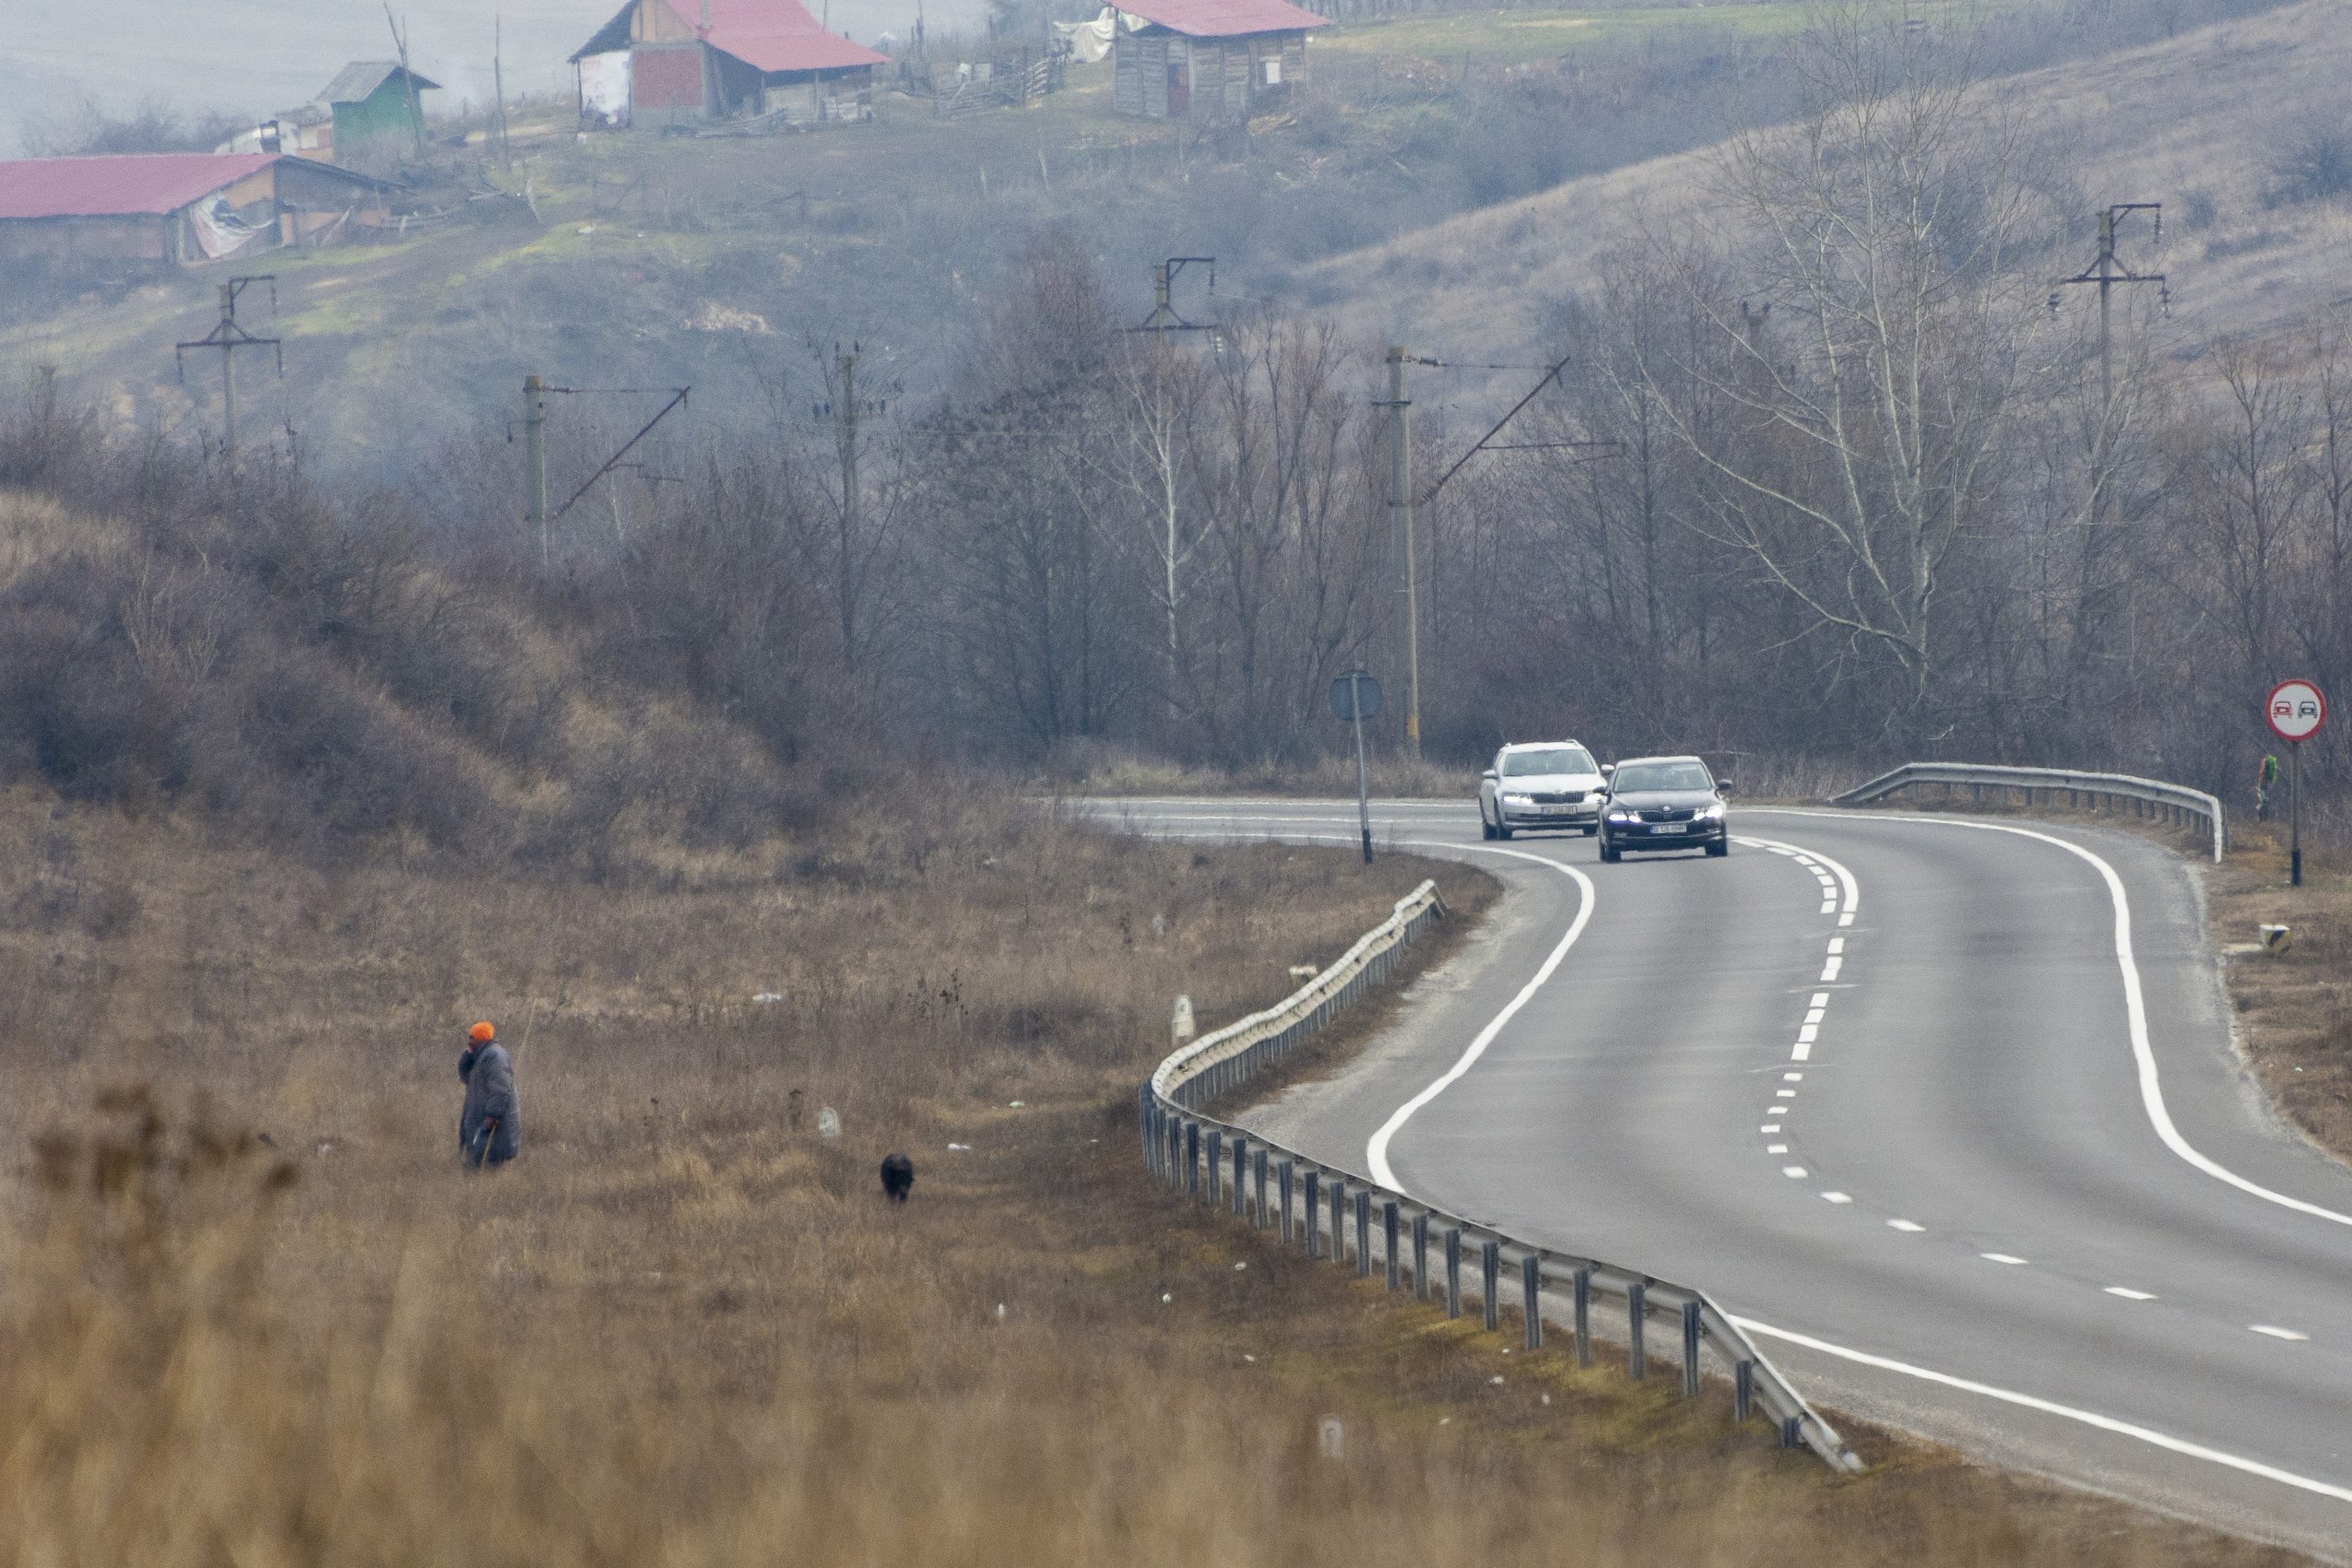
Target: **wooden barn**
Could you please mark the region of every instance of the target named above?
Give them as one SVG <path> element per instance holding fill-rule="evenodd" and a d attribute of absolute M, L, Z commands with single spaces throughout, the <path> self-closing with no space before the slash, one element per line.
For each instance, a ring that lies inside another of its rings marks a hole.
<path fill-rule="evenodd" d="M 875 68 L 887 57 L 825 30 L 797 0 L 630 0 L 574 55 L 581 123 L 586 128 L 659 130 L 730 120 L 773 119 L 796 126 L 870 118 Z"/>
<path fill-rule="evenodd" d="M 281 246 L 320 243 L 350 230 L 381 226 L 387 211 L 388 183 L 358 173 L 292 156 L 256 152 L 97 155 L 0 162 L 0 262 L 38 257 L 53 261 L 187 264 L 249 255 Z"/>
<path fill-rule="evenodd" d="M 1125 5 L 1113 39 L 1114 111 L 1142 118 L 1231 122 L 1270 109 L 1305 78 L 1306 31 L 1327 19 L 1283 0 L 1144 0 Z"/>
<path fill-rule="evenodd" d="M 392 62 L 358 62 L 347 65 L 314 101 L 281 112 L 215 149 L 223 152 L 283 152 L 339 163 L 393 162 L 410 155 L 423 130 L 422 93 L 439 90 L 439 85 Z"/>

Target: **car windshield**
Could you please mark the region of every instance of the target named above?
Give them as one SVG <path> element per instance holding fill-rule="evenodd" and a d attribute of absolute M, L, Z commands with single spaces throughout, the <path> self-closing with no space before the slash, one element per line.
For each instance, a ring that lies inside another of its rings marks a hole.
<path fill-rule="evenodd" d="M 1645 791 L 1704 791 L 1713 789 L 1713 781 L 1704 764 L 1695 761 L 1672 761 L 1623 765 L 1615 772 L 1612 788 L 1618 794 Z"/>
<path fill-rule="evenodd" d="M 1501 772 L 1504 776 L 1515 776 L 1593 773 L 1597 769 L 1589 754 L 1579 747 L 1557 747 L 1505 753 Z"/>

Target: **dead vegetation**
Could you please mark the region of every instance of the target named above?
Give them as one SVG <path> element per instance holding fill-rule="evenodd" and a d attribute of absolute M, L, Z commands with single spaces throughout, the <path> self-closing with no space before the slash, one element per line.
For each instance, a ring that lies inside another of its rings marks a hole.
<path fill-rule="evenodd" d="M 20 791 L 0 797 L 0 843 L 30 875 L 0 935 L 0 1079 L 15 1148 L 0 1213 L 14 1266 L 0 1291 L 0 1562 L 654 1563 L 968 1562 L 1012 1551 L 1035 1563 L 1555 1562 L 1564 1540 L 1594 1562 L 2274 1563 L 2271 1554 L 1863 1434 L 1873 1472 L 1844 1482 L 1669 1388 L 1538 1356 L 1287 1258 L 1225 1218 L 1162 1193 L 1138 1170 L 1125 1104 L 1136 1075 L 1162 1049 L 1169 996 L 1188 987 L 1210 1021 L 1278 996 L 1288 961 L 1329 958 L 1426 872 L 1470 906 L 1476 873 L 1387 858 L 1367 873 L 1344 852 L 1115 840 L 986 802 L 918 842 L 869 818 L 752 872 L 718 858 L 631 890 L 281 862 Z M 453 1157 L 457 1034 L 477 1012 L 498 1018 L 519 1059 L 528 1144 L 517 1167 L 474 1179 Z M 874 1166 L 892 1147 L 916 1157 L 914 1202 L 885 1205 Z M 1342 1418 L 1344 1458 L 1318 1452 L 1317 1421 Z M 819 1105 L 842 1112 L 837 1145 L 813 1133 Z"/>

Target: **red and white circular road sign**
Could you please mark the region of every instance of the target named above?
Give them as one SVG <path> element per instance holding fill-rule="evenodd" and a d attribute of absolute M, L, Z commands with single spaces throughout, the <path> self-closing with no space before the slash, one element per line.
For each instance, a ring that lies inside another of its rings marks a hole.
<path fill-rule="evenodd" d="M 2326 719 L 2326 704 L 2323 694 L 2312 682 L 2290 679 L 2273 687 L 2265 705 L 2265 717 L 2274 734 L 2292 743 L 2308 739 L 2318 732 Z"/>

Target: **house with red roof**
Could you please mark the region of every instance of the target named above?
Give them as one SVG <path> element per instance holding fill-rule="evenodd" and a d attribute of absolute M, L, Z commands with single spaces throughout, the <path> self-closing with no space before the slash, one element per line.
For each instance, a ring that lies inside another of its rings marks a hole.
<path fill-rule="evenodd" d="M 1284 0 L 1122 0 L 1113 39 L 1114 111 L 1143 118 L 1233 123 L 1272 108 L 1305 78 L 1306 32 L 1328 20 Z"/>
<path fill-rule="evenodd" d="M 19 260 L 187 264 L 249 255 L 281 246 L 319 243 L 342 231 L 380 226 L 388 209 L 389 183 L 351 170 L 278 152 L 92 155 L 0 162 L 0 263 Z"/>
<path fill-rule="evenodd" d="M 582 127 L 653 130 L 734 119 L 771 118 L 795 126 L 870 118 L 875 70 L 887 57 L 825 30 L 797 0 L 631 0 L 573 55 Z"/>

